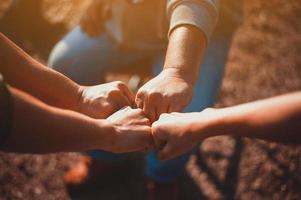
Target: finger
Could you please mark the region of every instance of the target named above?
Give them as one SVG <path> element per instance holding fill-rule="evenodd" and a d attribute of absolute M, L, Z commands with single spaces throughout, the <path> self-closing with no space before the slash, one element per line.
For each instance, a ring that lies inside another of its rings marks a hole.
<path fill-rule="evenodd" d="M 156 148 L 156 147 L 153 136 L 151 135 L 153 134 L 150 134 L 150 138 L 148 148 L 149 152 L 151 150 L 155 150 Z"/>
<path fill-rule="evenodd" d="M 133 137 L 133 143 L 134 141 L 137 145 L 137 147 L 136 151 L 141 151 L 145 149 L 150 149 L 154 146 L 152 137 L 151 132 L 151 128 L 148 126 L 143 126 L 145 127 L 141 127 L 141 132 L 135 136 L 135 140 Z"/>
<path fill-rule="evenodd" d="M 156 111 L 156 120 L 158 120 L 161 114 L 166 113 L 168 113 L 169 103 L 168 105 L 167 101 L 162 101 L 158 106 L 157 104 Z"/>
<path fill-rule="evenodd" d="M 152 135 L 155 147 L 156 147 L 156 151 L 157 149 L 158 151 L 162 149 L 165 146 L 166 142 L 165 138 L 163 136 L 158 130 L 156 127 L 157 127 L 156 122 L 154 122 L 152 126 Z"/>
<path fill-rule="evenodd" d="M 129 106 L 131 107 L 132 106 L 132 102 L 129 100 L 127 96 L 126 96 L 122 93 L 119 95 L 121 96 L 120 103 L 119 102 L 120 107 Z"/>
<path fill-rule="evenodd" d="M 169 143 L 167 143 L 164 147 L 163 149 L 158 152 L 157 157 L 160 160 L 169 160 L 173 158 L 177 157 L 177 156 L 172 145 Z"/>
<path fill-rule="evenodd" d="M 155 150 L 156 148 L 155 142 L 153 137 L 151 133 L 150 141 L 149 139 L 148 151 Z"/>
<path fill-rule="evenodd" d="M 170 105 L 168 111 L 168 113 L 176 112 L 180 112 L 184 109 L 183 106 L 175 105 Z"/>
<path fill-rule="evenodd" d="M 155 120 L 156 116 L 155 108 L 156 106 L 154 101 L 149 101 L 149 99 L 147 98 L 145 98 L 144 103 L 143 110 L 146 116 L 150 119 L 150 120 L 152 124 Z"/>
<path fill-rule="evenodd" d="M 145 112 L 146 112 L 148 117 L 150 118 L 151 122 L 153 122 L 157 120 L 157 115 L 159 107 L 159 106 L 163 105 L 165 108 L 165 106 L 167 103 L 167 99 L 164 99 L 162 95 L 159 93 L 151 93 L 153 94 L 149 94 L 148 97 L 147 104 L 145 106 Z"/>
<path fill-rule="evenodd" d="M 135 101 L 135 105 L 136 103 L 137 108 L 143 109 L 143 103 L 142 99 L 138 98 L 140 99 L 136 99 Z"/>
<path fill-rule="evenodd" d="M 149 119 L 144 117 L 143 118 L 136 120 L 138 121 L 134 123 L 137 125 L 140 125 L 151 126 L 151 123 Z"/>
<path fill-rule="evenodd" d="M 133 105 L 135 101 L 135 97 L 134 95 L 125 84 L 121 83 L 122 84 L 118 84 L 118 88 L 121 90 L 131 103 L 130 105 Z"/>
<path fill-rule="evenodd" d="M 102 118 L 106 118 L 108 117 L 119 110 L 120 109 L 118 104 L 114 102 L 110 103 L 106 103 L 108 104 L 104 105 L 103 109 L 99 111 L 99 114 L 103 116 Z"/>
<path fill-rule="evenodd" d="M 118 108 L 121 108 L 127 106 L 131 106 L 131 103 L 125 95 L 120 91 L 116 90 L 117 91 L 111 91 L 109 95 L 110 100 L 112 100 L 109 102 L 116 102 L 118 104 Z"/>
<path fill-rule="evenodd" d="M 138 92 L 136 96 L 135 102 L 138 108 L 143 109 L 144 103 L 144 93 L 142 92 Z"/>

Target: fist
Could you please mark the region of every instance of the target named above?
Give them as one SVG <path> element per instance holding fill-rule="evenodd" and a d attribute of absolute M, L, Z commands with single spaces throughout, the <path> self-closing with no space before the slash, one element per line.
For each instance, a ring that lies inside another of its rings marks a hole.
<path fill-rule="evenodd" d="M 134 104 L 134 95 L 130 91 L 125 84 L 119 81 L 108 83 L 95 86 L 87 87 L 82 86 L 80 90 L 79 112 L 87 115 L 91 117 L 101 119 L 106 118 L 118 110 L 126 106 L 130 106 Z"/>
<path fill-rule="evenodd" d="M 135 100 L 137 107 L 143 109 L 148 118 L 153 122 L 163 113 L 178 112 L 185 108 L 191 100 L 192 96 L 193 89 L 192 85 L 186 81 L 177 73 L 172 69 L 167 69 L 162 71 L 159 75 L 148 82 L 138 90 Z"/>
<path fill-rule="evenodd" d="M 122 153 L 138 151 L 146 151 L 154 148 L 154 146 L 151 131 L 150 122 L 148 118 L 147 119 L 141 109 L 134 109 L 127 107 L 115 113 L 107 119 L 108 123 L 114 127 L 115 131 L 111 138 L 111 142 L 109 142 L 110 146 L 108 147 L 109 151 L 116 153 Z"/>
<path fill-rule="evenodd" d="M 191 150 L 203 139 L 207 137 L 206 122 L 206 116 L 208 117 L 206 113 L 173 113 L 169 114 L 162 114 L 158 120 L 152 124 L 152 132 L 155 144 L 158 151 L 158 159 L 165 160 L 172 159 L 177 157 Z"/>

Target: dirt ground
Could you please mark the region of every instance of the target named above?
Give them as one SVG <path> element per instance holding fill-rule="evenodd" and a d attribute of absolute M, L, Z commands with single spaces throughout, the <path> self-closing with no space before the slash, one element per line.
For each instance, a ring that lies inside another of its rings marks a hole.
<path fill-rule="evenodd" d="M 236 32 L 230 51 L 226 72 L 217 106 L 219 107 L 228 106 L 259 99 L 301 89 L 301 0 L 255 0 L 249 1 L 245 0 L 243 8 L 245 19 L 243 23 Z M 186 174 L 180 178 L 181 186 L 181 199 L 230 199 L 276 199 L 301 199 L 301 148 L 297 146 L 287 146 L 255 140 L 227 137 L 215 137 L 202 142 L 198 154 L 192 156 L 186 168 Z M 67 168 L 79 159 L 80 153 L 67 153 L 38 156 L 0 153 L 0 199 L 29 199 L 33 200 L 70 199 L 145 199 L 146 190 L 144 186 L 143 163 L 137 166 L 134 172 L 127 172 L 123 176 L 107 179 L 87 193 L 74 195 L 67 192 L 62 180 L 62 175 Z M 24 33 L 16 28 L 21 26 L 16 19 L 5 23 L 0 22 L 0 29 L 12 38 L 30 53 L 41 60 L 45 59 L 52 45 L 61 37 L 64 32 L 77 23 L 81 12 L 88 5 L 88 1 L 72 0 L 60 0 L 54 1 L 44 0 L 42 13 L 46 20 L 37 19 L 33 28 L 27 24 Z M 0 0 L 0 18 L 9 6 L 11 0 Z M 44 33 L 55 26 L 57 31 L 53 35 L 45 37 Z M 47 46 L 43 41 L 48 40 Z M 39 34 L 38 38 L 34 33 Z"/>

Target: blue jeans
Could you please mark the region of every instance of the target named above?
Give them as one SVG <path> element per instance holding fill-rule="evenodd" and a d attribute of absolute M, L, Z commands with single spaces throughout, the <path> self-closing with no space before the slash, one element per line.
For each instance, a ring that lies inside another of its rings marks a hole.
<path fill-rule="evenodd" d="M 134 63 L 145 58 L 151 58 L 153 61 L 153 69 L 154 75 L 158 74 L 162 69 L 164 54 L 159 51 L 155 54 L 136 51 L 126 52 L 119 49 L 117 45 L 104 33 L 97 38 L 91 38 L 81 31 L 79 27 L 76 27 L 59 42 L 54 48 L 49 59 L 49 66 L 53 66 L 54 69 L 64 74 L 75 81 L 81 84 L 88 85 L 98 84 L 106 72 L 116 68 L 127 67 Z M 194 89 L 194 94 L 192 102 L 186 107 L 185 112 L 200 111 L 207 107 L 212 106 L 218 93 L 223 76 L 225 63 L 228 52 L 228 48 L 231 38 L 225 37 L 223 38 L 213 38 L 209 45 L 203 62 L 200 68 L 200 72 L 198 80 Z M 156 159 L 156 152 L 150 152 L 146 159 L 146 171 L 147 175 L 156 180 L 162 182 L 166 182 L 171 181 L 177 177 L 182 173 L 191 152 L 169 161 L 160 161 Z M 126 156 L 122 154 L 117 155 L 112 153 L 101 151 L 92 151 L 91 156 L 96 159 L 111 161 L 119 161 L 124 160 Z"/>

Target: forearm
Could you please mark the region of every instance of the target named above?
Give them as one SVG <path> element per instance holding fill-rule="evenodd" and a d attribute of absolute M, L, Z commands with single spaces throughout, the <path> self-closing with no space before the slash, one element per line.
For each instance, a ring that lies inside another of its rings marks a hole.
<path fill-rule="evenodd" d="M 178 27 L 173 30 L 170 36 L 164 66 L 164 70 L 174 70 L 178 72 L 182 77 L 193 84 L 194 84 L 197 78 L 200 63 L 204 54 L 206 46 L 206 38 L 203 32 L 197 28 L 193 26 L 188 25 L 184 25 Z"/>
<path fill-rule="evenodd" d="M 0 34 L 0 61 L 1 59 L 0 71 L 8 83 L 13 86 L 32 95 L 49 104 L 55 106 L 68 109 L 77 110 L 77 104 L 79 100 L 79 85 L 78 85 L 63 75 L 43 65 L 35 60 L 14 44 L 1 33 Z"/>
<path fill-rule="evenodd" d="M 294 143 L 301 144 L 301 92 L 298 92 L 268 99 L 244 104 L 237 106 L 227 108 L 219 109 L 215 112 L 209 132 L 214 135 L 227 135 L 248 137 L 287 143 Z"/>
<path fill-rule="evenodd" d="M 14 107 L 13 120 L 13 126 L 10 134 L 7 140 L 1 148 L 2 150 L 12 152 L 35 153 L 49 153 L 56 152 L 79 151 L 84 151 L 94 149 L 100 149 L 104 145 L 111 128 L 105 125 L 103 121 L 99 120 L 97 121 L 76 112 L 54 108 L 43 103 L 31 96 L 16 89 L 10 88 L 12 94 Z"/>

